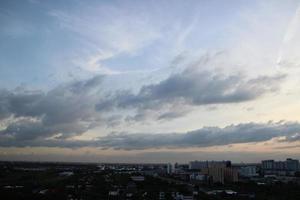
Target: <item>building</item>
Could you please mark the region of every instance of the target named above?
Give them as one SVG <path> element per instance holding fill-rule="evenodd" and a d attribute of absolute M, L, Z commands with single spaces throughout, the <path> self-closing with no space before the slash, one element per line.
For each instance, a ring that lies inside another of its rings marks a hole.
<path fill-rule="evenodd" d="M 213 167 L 209 167 L 208 170 L 208 174 L 211 178 L 213 183 L 220 183 L 224 184 L 225 179 L 224 178 L 224 172 L 225 170 L 224 169 L 226 168 L 222 167 L 215 166 Z"/>
<path fill-rule="evenodd" d="M 167 174 L 169 174 L 173 173 L 173 168 L 171 163 L 168 163 L 167 166 Z"/>
<path fill-rule="evenodd" d="M 238 180 L 238 171 L 235 169 L 231 167 L 231 161 L 191 161 L 189 164 L 189 168 L 192 170 L 199 170 L 199 174 L 197 178 L 202 179 L 204 179 L 204 177 L 208 177 L 209 180 L 213 183 L 220 183 L 224 184 L 224 182 L 237 182 Z M 196 176 L 191 178 L 195 179 L 196 180 Z"/>
<path fill-rule="evenodd" d="M 274 160 L 263 160 L 262 163 L 262 169 L 267 170 L 273 170 L 274 166 Z"/>
<path fill-rule="evenodd" d="M 189 168 L 189 164 L 182 164 L 176 163 L 174 164 L 173 173 L 182 173 L 187 171 L 191 168 Z"/>
<path fill-rule="evenodd" d="M 198 173 L 194 173 L 190 174 L 190 180 L 202 181 L 206 181 L 207 179 L 207 175 Z"/>
<path fill-rule="evenodd" d="M 236 168 L 232 168 L 226 167 L 228 168 L 224 168 L 224 181 L 227 182 L 238 182 L 238 170 L 234 169 Z"/>
<path fill-rule="evenodd" d="M 291 171 L 299 171 L 299 160 L 295 160 L 295 159 L 288 158 L 288 160 L 287 158 L 285 162 L 286 164 L 286 170 Z"/>
<path fill-rule="evenodd" d="M 284 161 L 277 161 L 273 163 L 273 168 L 278 171 L 284 171 L 286 168 L 286 162 Z"/>
<path fill-rule="evenodd" d="M 201 169 L 208 168 L 208 161 L 193 161 L 189 162 L 189 169 L 193 170 L 197 169 Z"/>
<path fill-rule="evenodd" d="M 281 161 L 267 160 L 263 160 L 262 163 L 262 171 L 264 175 L 294 175 L 294 173 L 300 170 L 299 164 L 299 160 L 289 158 L 285 160 L 287 161 Z"/>
<path fill-rule="evenodd" d="M 193 161 L 189 162 L 189 169 L 193 170 L 200 169 L 200 170 L 203 169 L 213 167 L 231 167 L 231 161 Z"/>
<path fill-rule="evenodd" d="M 244 166 L 240 168 L 239 171 L 240 176 L 245 177 L 253 177 L 258 176 L 257 169 L 257 167 L 255 166 Z"/>

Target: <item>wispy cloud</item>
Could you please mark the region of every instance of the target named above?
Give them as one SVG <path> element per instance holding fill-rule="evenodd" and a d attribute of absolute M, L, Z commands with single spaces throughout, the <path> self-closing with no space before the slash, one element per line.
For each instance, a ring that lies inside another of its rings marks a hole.
<path fill-rule="evenodd" d="M 75 61 L 76 64 L 80 63 L 82 68 L 94 72 L 107 74 L 116 73 L 112 69 L 108 69 L 103 63 L 103 61 L 114 58 L 123 54 L 131 55 L 137 53 L 137 51 L 146 46 L 151 44 L 155 40 L 160 37 L 160 33 L 151 23 L 149 17 L 145 17 L 140 13 L 133 13 L 131 14 L 117 7 L 98 6 L 94 8 L 87 8 L 76 14 L 61 10 L 50 10 L 49 15 L 56 18 L 62 29 L 66 29 L 78 35 L 78 37 L 85 49 L 89 49 L 89 53 L 78 61 L 79 57 Z M 101 21 L 97 20 L 102 17 Z M 80 14 L 82 12 L 85 14 Z"/>

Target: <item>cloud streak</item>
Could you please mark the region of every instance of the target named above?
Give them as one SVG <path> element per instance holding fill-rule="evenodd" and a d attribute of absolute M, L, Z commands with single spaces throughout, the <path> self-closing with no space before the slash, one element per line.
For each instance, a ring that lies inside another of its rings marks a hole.
<path fill-rule="evenodd" d="M 103 147 L 110 147 L 130 150 L 135 149 L 162 148 L 176 148 L 199 147 L 205 147 L 225 145 L 241 143 L 260 142 L 267 141 L 276 137 L 285 137 L 287 138 L 281 141 L 294 141 L 299 140 L 300 124 L 296 122 L 279 122 L 275 123 L 272 122 L 268 123 L 248 123 L 226 126 L 225 128 L 213 127 L 208 127 L 184 133 L 150 134 L 112 134 L 106 137 L 99 139 L 99 145 Z"/>
<path fill-rule="evenodd" d="M 0 146 L 6 146 L 23 147 L 27 146 L 34 147 L 38 146 L 49 147 L 77 148 L 84 147 L 92 147 L 107 148 L 129 150 L 140 150 L 158 148 L 174 148 L 203 147 L 220 146 L 225 145 L 245 143 L 262 142 L 270 140 L 279 137 L 285 137 L 279 141 L 290 142 L 299 141 L 300 125 L 298 122 L 287 122 L 279 121 L 281 122 L 257 123 L 246 123 L 227 126 L 223 128 L 217 127 L 206 127 L 196 130 L 183 133 L 161 133 L 157 134 L 145 133 L 113 133 L 97 139 L 81 141 L 82 140 L 52 139 L 37 138 L 33 140 L 17 140 L 11 137 L 6 137 L 1 134 L 1 139 Z"/>

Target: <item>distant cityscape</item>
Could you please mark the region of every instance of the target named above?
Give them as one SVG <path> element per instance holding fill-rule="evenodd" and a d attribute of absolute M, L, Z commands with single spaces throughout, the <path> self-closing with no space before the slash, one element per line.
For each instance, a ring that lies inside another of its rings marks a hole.
<path fill-rule="evenodd" d="M 127 200 L 142 199 L 174 200 L 209 199 L 299 199 L 300 195 L 300 169 L 299 160 L 290 158 L 283 161 L 267 160 L 262 160 L 261 163 L 248 163 L 236 164 L 229 161 L 201 161 L 195 160 L 188 163 L 159 163 L 155 164 L 135 163 L 65 163 L 43 162 L 1 162 L 0 185 L 1 195 L 8 199 L 66 199 L 70 200 L 89 199 L 123 199 Z"/>

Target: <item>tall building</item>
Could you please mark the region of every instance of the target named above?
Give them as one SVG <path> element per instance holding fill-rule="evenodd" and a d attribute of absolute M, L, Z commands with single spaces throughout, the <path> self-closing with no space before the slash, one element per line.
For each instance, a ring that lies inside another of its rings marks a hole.
<path fill-rule="evenodd" d="M 213 183 L 220 183 L 224 184 L 225 181 L 230 182 L 234 182 L 238 181 L 238 171 L 235 169 L 231 168 L 231 162 L 229 161 L 191 161 L 189 164 L 189 169 L 191 169 L 196 170 L 194 169 L 200 170 L 201 175 L 207 175 Z"/>
<path fill-rule="evenodd" d="M 284 171 L 286 168 L 286 162 L 284 161 L 275 161 L 273 165 L 273 168 L 276 170 L 282 171 L 280 170 Z"/>
<path fill-rule="evenodd" d="M 299 160 L 295 160 L 295 159 L 288 158 L 287 160 L 286 158 L 286 170 L 291 171 L 298 171 L 299 169 Z"/>
<path fill-rule="evenodd" d="M 228 167 L 226 168 L 224 168 L 224 178 L 225 182 L 238 182 L 238 170 L 235 169 L 230 167 L 230 168 Z"/>
<path fill-rule="evenodd" d="M 274 167 L 274 160 L 263 160 L 262 163 L 262 169 L 268 170 L 272 170 Z"/>
<path fill-rule="evenodd" d="M 167 166 L 167 174 L 171 174 L 173 172 L 173 168 L 171 163 L 168 163 Z"/>
<path fill-rule="evenodd" d="M 262 170 L 265 175 L 267 174 L 284 175 L 293 175 L 295 172 L 300 170 L 299 165 L 299 160 L 289 158 L 285 160 L 287 161 L 281 161 L 267 160 L 263 160 L 262 163 Z"/>
<path fill-rule="evenodd" d="M 225 169 L 224 171 L 225 168 L 224 167 L 220 167 L 214 166 L 216 167 L 209 167 L 208 170 L 208 174 L 212 179 L 213 183 L 220 183 L 224 184 L 225 179 L 224 178 L 224 173 Z"/>

